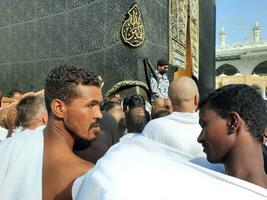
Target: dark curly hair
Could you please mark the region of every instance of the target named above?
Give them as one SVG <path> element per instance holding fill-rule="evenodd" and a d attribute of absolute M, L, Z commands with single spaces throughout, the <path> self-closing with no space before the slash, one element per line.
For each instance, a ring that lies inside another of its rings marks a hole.
<path fill-rule="evenodd" d="M 143 96 L 139 95 L 131 95 L 133 96 L 129 96 L 127 99 L 127 102 L 126 103 L 130 110 L 131 109 L 137 107 L 144 107 L 145 109 L 145 100 Z"/>
<path fill-rule="evenodd" d="M 76 90 L 76 86 L 80 84 L 85 85 L 91 85 L 99 87 L 101 86 L 101 82 L 100 80 L 94 73 L 90 72 L 83 68 L 78 68 L 74 66 L 62 65 L 59 66 L 54 68 L 48 73 L 45 84 L 45 98 L 46 106 L 49 116 L 51 112 L 51 105 L 52 100 L 56 99 L 60 99 L 61 100 L 67 104 L 69 104 L 72 98 L 76 97 L 79 95 Z"/>
<path fill-rule="evenodd" d="M 263 136 L 264 132 L 267 122 L 267 113 L 265 107 L 265 102 L 261 95 L 253 88 L 247 85 L 243 84 L 231 84 L 218 89 L 205 97 L 201 98 L 199 105 L 200 110 L 204 108 L 210 108 L 217 112 L 222 118 L 227 119 L 231 111 L 237 112 L 240 116 L 245 122 L 249 130 L 252 134 L 259 142 L 263 142 Z"/>

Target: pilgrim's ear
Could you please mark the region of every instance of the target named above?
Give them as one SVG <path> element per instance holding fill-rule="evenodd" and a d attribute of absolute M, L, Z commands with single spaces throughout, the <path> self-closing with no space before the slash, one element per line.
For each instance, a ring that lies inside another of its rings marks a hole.
<path fill-rule="evenodd" d="M 65 107 L 65 103 L 62 101 L 58 99 L 54 99 L 51 103 L 51 107 L 52 113 L 56 116 L 60 118 L 63 118 L 64 117 L 64 113 L 66 108 Z"/>
<path fill-rule="evenodd" d="M 196 94 L 194 97 L 194 101 L 195 111 L 199 110 L 198 109 L 199 97 L 200 96 Z"/>
<path fill-rule="evenodd" d="M 48 116 L 46 112 L 44 115 L 43 113 L 42 119 L 41 119 L 43 124 L 47 124 L 48 122 Z"/>
<path fill-rule="evenodd" d="M 233 111 L 234 112 L 229 112 L 228 117 L 228 125 L 227 123 L 228 134 L 231 134 L 237 132 L 237 130 L 238 130 L 240 126 L 240 122 L 241 118 L 239 114 L 238 113 Z"/>

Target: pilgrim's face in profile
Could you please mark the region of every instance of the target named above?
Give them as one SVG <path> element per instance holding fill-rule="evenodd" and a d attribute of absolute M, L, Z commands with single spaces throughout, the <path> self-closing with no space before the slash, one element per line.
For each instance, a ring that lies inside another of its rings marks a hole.
<path fill-rule="evenodd" d="M 76 91 L 78 94 L 78 96 L 73 98 L 70 103 L 66 105 L 65 120 L 65 124 L 70 131 L 79 137 L 88 140 L 93 140 L 100 131 L 100 127 L 97 121 L 102 118 L 102 114 L 100 109 L 100 105 L 103 100 L 101 88 L 96 86 L 90 85 L 84 85 L 80 84 L 76 87 Z"/>
<path fill-rule="evenodd" d="M 228 134 L 227 124 L 227 120 L 218 115 L 217 112 L 210 108 L 202 108 L 199 113 L 200 117 L 199 122 L 202 128 L 202 130 L 198 138 L 198 142 L 202 144 L 203 147 L 203 151 L 206 153 L 208 161 L 214 163 L 223 162 L 233 144 L 231 137 L 232 136 Z"/>

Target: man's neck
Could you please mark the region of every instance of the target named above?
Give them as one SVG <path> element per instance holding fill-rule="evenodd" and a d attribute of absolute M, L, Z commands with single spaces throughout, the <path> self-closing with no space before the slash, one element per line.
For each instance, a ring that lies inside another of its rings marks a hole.
<path fill-rule="evenodd" d="M 159 75 L 164 76 L 162 75 L 167 74 L 165 72 L 161 72 L 158 70 L 156 70 Z"/>
<path fill-rule="evenodd" d="M 44 131 L 45 134 L 47 134 L 47 137 L 54 138 L 55 140 L 59 140 L 64 143 L 72 150 L 74 144 L 74 140 L 73 138 L 65 129 L 62 121 L 56 120 L 50 120 L 47 125 Z"/>
<path fill-rule="evenodd" d="M 255 139 L 251 137 L 246 139 L 247 140 L 252 140 L 249 142 L 244 143 L 240 142 L 240 143 L 235 145 L 229 154 L 227 159 L 224 163 L 225 167 L 225 173 L 231 176 L 233 176 L 261 186 L 262 187 L 267 188 L 267 177 L 264 170 L 264 164 L 261 146 L 261 144 L 254 141 Z M 249 133 L 241 133 L 245 136 L 243 137 L 249 137 L 244 135 L 245 134 L 251 134 Z"/>
<path fill-rule="evenodd" d="M 34 120 L 32 121 L 25 126 L 23 127 L 23 131 L 24 130 L 28 129 L 33 130 L 43 125 L 45 125 L 42 121 L 38 120 Z"/>
<path fill-rule="evenodd" d="M 195 112 L 195 108 L 193 106 L 189 105 L 187 106 L 173 106 L 173 112 L 182 112 L 191 113 Z"/>
<path fill-rule="evenodd" d="M 76 178 L 80 176 L 93 167 L 93 164 L 81 159 L 72 152 L 72 149 L 74 141 L 72 137 L 64 128 L 63 123 L 59 120 L 50 120 L 47 126 L 44 131 L 44 147 L 43 170 L 43 188 L 42 188 L 44 200 L 53 199 L 71 199 L 71 191 L 72 185 Z"/>

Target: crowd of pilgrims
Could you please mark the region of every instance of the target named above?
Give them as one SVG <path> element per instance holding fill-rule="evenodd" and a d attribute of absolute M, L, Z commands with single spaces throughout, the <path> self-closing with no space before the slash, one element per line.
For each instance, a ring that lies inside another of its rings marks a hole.
<path fill-rule="evenodd" d="M 181 77 L 170 82 L 167 89 L 167 96 L 162 97 L 153 95 L 152 100 L 135 93 L 122 98 L 118 92 L 110 96 L 102 96 L 101 87 L 104 81 L 99 76 L 80 68 L 63 65 L 52 69 L 49 73 L 43 90 L 32 92 L 25 92 L 18 90 L 11 90 L 7 97 L 0 94 L 1 101 L 0 119 L 0 199 L 160 199 L 179 199 L 179 195 L 186 197 L 197 197 L 198 192 L 190 194 L 190 188 L 197 184 L 201 184 L 213 187 L 213 191 L 221 191 L 220 184 L 224 187 L 229 189 L 229 196 L 235 195 L 252 199 L 265 199 L 267 195 L 267 108 L 266 103 L 253 87 L 246 85 L 228 85 L 216 90 L 210 94 L 200 97 L 197 85 L 194 80 L 188 77 Z M 10 163 L 22 162 L 26 166 L 31 165 L 29 157 L 35 157 L 34 153 L 38 145 L 42 145 L 40 156 L 42 154 L 41 168 L 40 177 L 31 183 L 31 179 L 24 178 L 34 166 L 22 168 L 23 177 L 16 173 Z M 20 148 L 19 141 L 23 141 L 22 146 L 23 150 L 16 150 L 16 157 L 12 148 Z M 178 188 L 184 188 L 184 193 L 173 188 L 175 183 L 179 183 Z M 37 187 L 40 180 L 39 192 L 34 192 L 34 188 L 26 188 L 32 186 Z M 42 142 L 38 144 L 36 137 L 41 132 Z M 202 177 L 199 173 L 203 173 L 210 178 Z M 65 165 L 56 164 L 57 159 Z M 210 195 L 205 198 L 210 199 L 215 196 Z M 72 85 L 66 86 L 72 81 Z"/>

